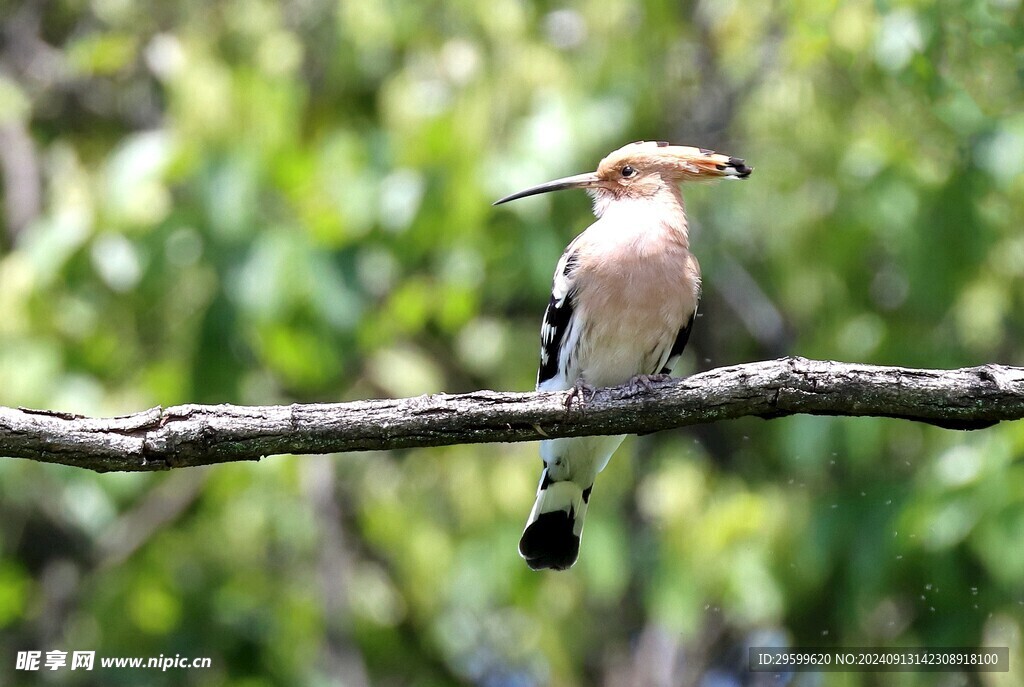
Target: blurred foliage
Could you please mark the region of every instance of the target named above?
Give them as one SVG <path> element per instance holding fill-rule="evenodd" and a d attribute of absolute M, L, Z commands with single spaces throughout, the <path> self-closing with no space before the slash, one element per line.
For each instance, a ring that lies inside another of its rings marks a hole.
<path fill-rule="evenodd" d="M 584 194 L 556 194 L 492 210 L 490 201 L 522 186 L 593 168 L 603 154 L 632 139 L 664 138 L 744 156 L 757 170 L 749 182 L 686 189 L 705 284 L 702 311 L 682 372 L 785 354 L 928 367 L 1024 362 L 1024 11 L 1019 0 L 686 1 L 440 2 L 9 0 L 0 6 L 0 152 L 4 230 L 0 245 L 0 403 L 106 415 L 183 402 L 282 403 L 533 386 L 540 318 L 559 251 L 590 219 Z M 93 649 L 105 656 L 211 656 L 212 670 L 55 672 L 51 684 L 329 685 L 754 684 L 737 672 L 744 644 L 1010 646 L 1013 674 L 986 674 L 976 685 L 1019 685 L 1024 653 L 1024 424 L 965 434 L 891 420 L 797 417 L 769 422 L 746 420 L 629 440 L 599 480 L 579 565 L 568 573 L 532 574 L 516 555 L 516 542 L 537 485 L 535 445 L 491 445 L 325 457 L 289 457 L 160 475 L 99 475 L 24 461 L 0 460 L 0 684 L 38 684 L 44 676 L 13 671 L 17 649 Z M 800 685 L 969 685 L 962 675 L 804 674 Z"/>

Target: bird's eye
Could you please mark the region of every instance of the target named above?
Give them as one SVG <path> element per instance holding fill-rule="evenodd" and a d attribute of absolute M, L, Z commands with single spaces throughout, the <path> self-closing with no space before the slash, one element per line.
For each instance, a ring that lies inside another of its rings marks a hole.
<path fill-rule="evenodd" d="M 636 170 L 632 167 L 627 165 L 621 169 L 621 174 L 623 178 L 628 178 L 633 176 L 636 174 Z"/>

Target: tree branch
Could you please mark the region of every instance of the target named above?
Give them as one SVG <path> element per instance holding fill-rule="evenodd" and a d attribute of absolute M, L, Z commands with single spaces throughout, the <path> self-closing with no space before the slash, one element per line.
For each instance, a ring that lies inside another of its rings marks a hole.
<path fill-rule="evenodd" d="M 566 411 L 566 392 L 521 393 L 482 391 L 456 395 L 441 394 L 403 399 L 281 406 L 187 405 L 151 409 L 124 417 L 97 419 L 50 411 L 0 408 L 0 455 L 106 471 L 145 471 L 246 460 L 282 453 L 306 454 L 496 442 L 532 441 L 547 438 L 602 434 L 643 433 L 748 416 L 770 419 L 795 414 L 890 417 L 918 421 L 953 429 L 982 429 L 1003 420 L 1024 419 L 1024 368 L 990 365 L 948 371 L 886 367 L 786 358 L 715 369 L 689 377 L 656 384 L 652 391 L 630 396 L 623 387 L 600 390 L 581 411 L 576 403 Z"/>

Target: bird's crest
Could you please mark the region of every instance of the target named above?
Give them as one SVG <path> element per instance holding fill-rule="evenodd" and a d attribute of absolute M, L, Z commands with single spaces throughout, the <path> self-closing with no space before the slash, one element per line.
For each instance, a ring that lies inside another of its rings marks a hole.
<path fill-rule="evenodd" d="M 718 178 L 746 179 L 752 171 L 743 159 L 720 154 L 705 148 L 673 145 L 666 141 L 638 141 L 624 146 L 608 154 L 598 166 L 598 175 L 604 178 L 614 178 L 623 168 L 631 167 L 641 171 L 657 171 L 680 181 L 704 180 Z"/>

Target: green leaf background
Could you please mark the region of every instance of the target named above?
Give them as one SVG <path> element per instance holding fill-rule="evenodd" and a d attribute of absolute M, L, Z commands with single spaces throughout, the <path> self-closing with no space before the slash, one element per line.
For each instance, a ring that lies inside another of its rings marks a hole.
<path fill-rule="evenodd" d="M 0 8 L 0 210 L 0 404 L 108 415 L 185 402 L 262 404 L 343 400 L 491 388 L 532 389 L 540 318 L 559 251 L 591 220 L 586 196 L 567 192 L 492 209 L 491 200 L 529 184 L 591 169 L 605 153 L 633 139 L 668 139 L 743 156 L 757 170 L 748 182 L 685 188 L 697 254 L 705 273 L 703 308 L 681 372 L 788 354 L 925 368 L 1024 362 L 1024 15 L 1020 0 L 870 1 L 609 0 L 456 2 L 23 0 Z M 1024 425 L 1006 424 L 968 435 L 894 420 L 796 417 L 768 422 L 750 419 L 627 440 L 597 484 L 580 561 L 569 573 L 532 573 L 515 548 L 533 497 L 539 463 L 534 445 L 479 445 L 320 457 L 289 457 L 169 473 L 100 475 L 26 461 L 0 460 L 0 684 L 121 685 L 743 685 L 741 646 L 779 640 L 798 646 L 1009 646 L 1013 671 L 979 677 L 911 673 L 799 675 L 792 685 L 1016 685 L 1024 672 Z M 16 653 L 26 649 L 96 650 L 98 656 L 210 656 L 211 670 L 16 672 Z"/>

